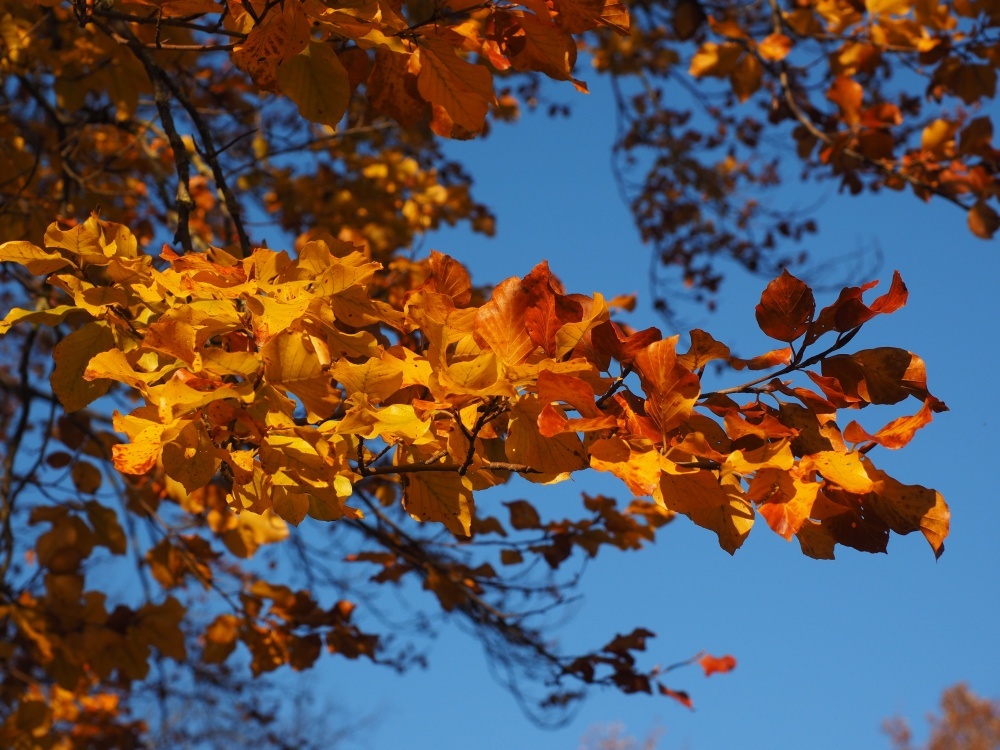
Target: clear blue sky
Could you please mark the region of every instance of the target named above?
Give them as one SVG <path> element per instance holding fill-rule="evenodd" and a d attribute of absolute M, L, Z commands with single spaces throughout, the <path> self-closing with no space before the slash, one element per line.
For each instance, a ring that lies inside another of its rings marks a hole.
<path fill-rule="evenodd" d="M 911 195 L 841 197 L 832 185 L 816 188 L 831 196 L 819 213 L 821 233 L 806 245 L 818 261 L 862 247 L 881 247 L 885 260 L 880 276 L 886 283 L 898 268 L 911 292 L 908 308 L 872 323 L 855 342 L 858 348 L 886 345 L 906 347 L 926 359 L 931 391 L 951 407 L 900 453 L 878 449 L 874 461 L 902 481 L 940 489 L 952 507 L 952 532 L 939 562 L 919 534 L 891 539 L 888 555 L 872 556 L 839 547 L 837 562 L 811 561 L 760 523 L 734 559 L 718 548 L 713 535 L 680 518 L 646 552 L 601 556 L 589 567 L 583 587 L 585 597 L 558 635 L 569 648 L 592 646 L 641 624 L 655 632 L 648 663 L 670 664 L 699 651 L 735 654 L 738 670 L 706 680 L 696 668 L 673 673 L 671 687 L 690 690 L 697 710 L 692 713 L 666 698 L 595 693 L 572 723 L 553 733 L 530 725 L 508 693 L 491 678 L 479 643 L 455 627 L 444 628 L 431 648 L 429 669 L 397 676 L 385 670 L 327 660 L 308 679 L 322 679 L 329 700 L 353 714 L 373 713 L 374 725 L 357 738 L 358 748 L 574 748 L 591 725 L 621 722 L 638 737 L 655 726 L 664 729 L 658 748 L 765 748 L 780 750 L 887 747 L 878 729 L 883 718 L 900 713 L 913 720 L 920 736 L 924 714 L 936 706 L 941 689 L 963 679 L 982 695 L 1000 696 L 1000 555 L 996 541 L 1000 524 L 995 472 L 1000 409 L 991 386 L 1000 370 L 996 326 L 1000 318 L 998 245 L 971 237 L 959 210 L 942 202 L 922 204 Z M 614 116 L 603 81 L 590 74 L 592 96 L 581 97 L 565 86 L 558 95 L 573 102 L 575 113 L 568 121 L 530 115 L 514 126 L 500 127 L 488 140 L 449 145 L 475 176 L 477 197 L 494 208 L 500 220 L 494 240 L 451 229 L 432 236 L 425 246 L 451 254 L 471 266 L 475 282 L 494 283 L 510 275 L 523 275 L 544 258 L 572 292 L 639 292 L 641 305 L 630 321 L 637 326 L 662 325 L 651 310 L 647 290 L 648 255 L 617 195 L 608 164 Z M 753 309 L 766 280 L 732 274 L 715 313 L 696 312 L 690 320 L 748 356 L 772 348 L 754 324 Z M 580 491 L 601 491 L 628 500 L 624 487 L 590 473 L 556 487 L 511 486 L 486 493 L 477 501 L 486 508 L 528 494 L 542 508 L 577 507 Z M 896 414 L 869 415 L 866 426 L 878 428 Z"/>

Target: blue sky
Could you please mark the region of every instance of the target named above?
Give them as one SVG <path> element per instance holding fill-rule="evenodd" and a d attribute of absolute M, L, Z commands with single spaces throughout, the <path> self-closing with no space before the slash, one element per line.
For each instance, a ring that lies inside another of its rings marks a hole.
<path fill-rule="evenodd" d="M 640 624 L 655 632 L 646 663 L 670 664 L 702 650 L 736 655 L 738 669 L 706 680 L 697 668 L 674 672 L 669 685 L 692 692 L 694 713 L 662 697 L 594 693 L 572 723 L 556 731 L 539 730 L 525 718 L 510 695 L 491 678 L 479 643 L 453 625 L 442 630 L 431 648 L 429 669 L 399 676 L 367 666 L 326 661 L 320 668 L 329 700 L 353 714 L 372 713 L 374 724 L 357 738 L 357 747 L 468 748 L 574 748 L 593 724 L 622 723 L 638 737 L 656 727 L 663 731 L 658 748 L 804 748 L 887 747 L 878 729 L 883 718 L 901 713 L 913 721 L 920 737 L 923 715 L 935 707 L 942 688 L 964 680 L 982 695 L 1000 696 L 1000 644 L 995 636 L 1000 608 L 1000 511 L 995 492 L 995 432 L 1000 426 L 1000 409 L 990 387 L 997 368 L 1000 262 L 997 245 L 970 236 L 962 212 L 943 202 L 921 203 L 910 194 L 838 196 L 833 184 L 809 188 L 829 197 L 819 212 L 820 234 L 805 245 L 817 261 L 862 248 L 881 248 L 884 284 L 898 268 L 911 293 L 905 310 L 872 322 L 855 341 L 855 348 L 889 345 L 912 349 L 927 362 L 930 390 L 951 407 L 898 453 L 880 449 L 871 457 L 899 480 L 940 489 L 952 508 L 952 532 L 939 562 L 921 536 L 892 537 L 887 557 L 838 548 L 837 562 L 811 561 L 760 523 L 733 559 L 718 547 L 712 534 L 680 517 L 646 552 L 601 556 L 587 569 L 581 601 L 556 635 L 567 648 L 595 646 Z M 558 90 L 575 108 L 569 121 L 530 115 L 514 126 L 500 126 L 488 140 L 451 144 L 448 152 L 466 164 L 476 180 L 475 195 L 498 213 L 498 236 L 489 240 L 455 228 L 431 236 L 425 245 L 457 257 L 469 266 L 477 283 L 495 283 L 546 258 L 571 292 L 639 293 L 640 303 L 631 324 L 664 326 L 650 309 L 647 288 L 649 248 L 642 245 L 615 188 L 608 162 L 615 121 L 604 82 L 591 75 L 589 98 Z M 691 310 L 688 319 L 747 356 L 773 348 L 754 323 L 753 309 L 767 280 L 734 273 L 727 278 L 717 313 Z M 508 498 L 529 497 L 541 508 L 577 507 L 580 491 L 602 491 L 627 501 L 625 487 L 589 472 L 556 487 L 512 486 L 485 493 L 478 502 L 488 508 Z M 878 428 L 897 413 L 863 415 L 865 427 Z"/>

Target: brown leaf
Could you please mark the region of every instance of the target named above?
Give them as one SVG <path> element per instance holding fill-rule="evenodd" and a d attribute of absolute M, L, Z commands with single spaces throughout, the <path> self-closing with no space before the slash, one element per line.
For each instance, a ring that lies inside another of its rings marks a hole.
<path fill-rule="evenodd" d="M 510 515 L 510 522 L 512 527 L 519 530 L 530 529 L 537 529 L 541 528 L 541 523 L 539 515 L 536 509 L 528 502 L 524 500 L 517 500 L 503 503 L 508 508 Z"/>
<path fill-rule="evenodd" d="M 455 124 L 472 133 L 476 133 L 482 130 L 489 107 L 494 100 L 492 75 L 486 67 L 470 63 L 462 59 L 450 45 L 441 41 L 428 39 L 424 41 L 419 49 L 420 71 L 417 77 L 417 87 L 420 94 L 425 100 L 444 109 Z M 444 137 L 450 137 L 452 132 L 437 132 Z"/>
<path fill-rule="evenodd" d="M 848 397 L 874 404 L 896 404 L 911 395 L 923 401 L 929 401 L 929 408 L 936 412 L 947 411 L 946 405 L 931 395 L 927 389 L 925 364 L 922 359 L 905 350 L 891 347 L 883 347 L 874 349 L 862 350 L 851 355 L 837 355 L 825 359 L 822 364 L 823 376 L 834 378 Z"/>
<path fill-rule="evenodd" d="M 442 524 L 457 537 L 470 537 L 473 508 L 472 481 L 466 476 L 459 476 L 457 472 L 427 472 L 408 475 L 404 486 L 403 507 L 415 520 L 426 522 L 437 522 Z"/>
<path fill-rule="evenodd" d="M 667 687 L 661 683 L 657 683 L 657 687 L 660 694 L 671 698 L 677 701 L 686 707 L 693 710 L 693 703 L 688 693 L 684 691 L 675 691 Z"/>
<path fill-rule="evenodd" d="M 920 530 L 933 549 L 936 557 L 940 557 L 944 550 L 944 541 L 950 530 L 950 511 L 942 496 L 936 491 L 917 485 L 904 485 L 884 472 L 877 469 L 866 459 L 867 472 L 876 480 L 876 487 L 865 499 L 865 505 L 876 513 L 895 533 L 906 534 Z"/>
<path fill-rule="evenodd" d="M 973 234 L 983 239 L 991 239 L 1000 227 L 1000 215 L 990 206 L 983 200 L 978 200 L 968 212 L 968 225 Z"/>
<path fill-rule="evenodd" d="M 770 282 L 762 295 L 760 303 L 756 306 L 756 319 L 762 331 L 772 338 L 790 343 L 805 333 L 815 311 L 815 301 L 812 291 L 807 285 L 784 270 L 778 278 Z"/>

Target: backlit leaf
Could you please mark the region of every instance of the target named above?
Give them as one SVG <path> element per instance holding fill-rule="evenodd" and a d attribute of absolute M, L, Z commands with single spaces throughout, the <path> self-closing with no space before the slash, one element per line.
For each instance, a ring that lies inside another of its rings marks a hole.
<path fill-rule="evenodd" d="M 277 72 L 277 82 L 281 89 L 296 105 L 300 114 L 307 120 L 335 127 L 344 116 L 350 96 L 348 74 L 336 53 L 328 43 L 310 41 L 305 50 L 282 63 Z"/>

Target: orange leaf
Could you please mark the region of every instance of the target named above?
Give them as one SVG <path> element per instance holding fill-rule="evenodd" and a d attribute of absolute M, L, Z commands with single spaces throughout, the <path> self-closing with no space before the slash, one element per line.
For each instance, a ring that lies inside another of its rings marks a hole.
<path fill-rule="evenodd" d="M 486 67 L 467 62 L 458 56 L 456 50 L 446 43 L 436 40 L 425 40 L 419 49 L 420 69 L 417 79 L 417 87 L 420 94 L 425 100 L 444 109 L 456 125 L 470 132 L 476 133 L 482 130 L 489 107 L 494 100 L 492 75 Z M 437 133 L 448 138 L 452 133 Z"/>
<path fill-rule="evenodd" d="M 502 362 L 515 365 L 524 363 L 535 347 L 525 322 L 525 315 L 531 296 L 518 277 L 511 277 L 495 287 L 490 301 L 478 309 L 475 317 L 474 338 L 484 348 L 491 349 Z"/>
<path fill-rule="evenodd" d="M 232 54 L 232 60 L 237 67 L 250 75 L 256 85 L 265 90 L 272 91 L 276 89 L 278 66 L 294 57 L 307 46 L 310 35 L 309 21 L 298 3 L 286 3 L 281 6 L 281 10 L 268 13 L 261 23 L 252 28 L 244 41 L 235 47 Z"/>
<path fill-rule="evenodd" d="M 859 287 L 844 288 L 834 303 L 822 309 L 810 328 L 805 343 L 812 343 L 825 333 L 829 331 L 847 332 L 863 324 L 879 314 L 890 314 L 904 306 L 908 298 L 908 291 L 898 271 L 894 271 L 893 278 L 889 290 L 874 301 L 870 307 L 863 302 L 863 294 L 878 284 L 874 281 Z"/>
<path fill-rule="evenodd" d="M 916 431 L 932 422 L 932 411 L 930 407 L 931 401 L 925 401 L 919 412 L 914 415 L 897 418 L 878 431 L 872 438 L 885 448 L 898 449 L 903 447 L 911 441 Z"/>
<path fill-rule="evenodd" d="M 711 361 L 719 359 L 729 359 L 730 351 L 727 346 L 717 341 L 708 333 L 699 329 L 694 329 L 690 332 L 691 346 L 685 354 L 677 357 L 677 361 L 684 367 L 692 371 L 696 371 Z"/>
<path fill-rule="evenodd" d="M 860 84 L 852 79 L 845 76 L 838 76 L 826 93 L 827 98 L 838 106 L 841 111 L 842 118 L 848 125 L 856 125 L 860 120 L 860 111 L 863 100 L 863 90 Z"/>
<path fill-rule="evenodd" d="M 729 362 L 735 369 L 740 370 L 746 368 L 752 370 L 760 370 L 767 369 L 780 365 L 786 365 L 791 362 L 792 354 L 792 350 L 789 346 L 780 349 L 776 349 L 748 360 L 744 360 L 736 357 L 730 357 Z"/>
<path fill-rule="evenodd" d="M 556 80 L 569 80 L 578 55 L 577 44 L 571 35 L 551 22 L 533 14 L 520 11 L 503 11 L 496 13 L 497 25 L 507 48 L 512 67 L 519 71 L 539 71 Z"/>
<path fill-rule="evenodd" d="M 457 307 L 463 307 L 471 301 L 471 279 L 468 271 L 463 265 L 454 259 L 437 251 L 432 250 L 430 256 L 429 263 L 432 273 L 429 281 L 433 284 L 434 290 L 441 294 L 451 297 Z"/>
<path fill-rule="evenodd" d="M 603 416 L 595 402 L 595 395 L 593 387 L 579 378 L 573 376 L 555 373 L 550 370 L 543 370 L 538 377 L 537 386 L 539 400 L 545 404 L 559 401 L 568 404 L 578 411 L 583 417 L 598 417 Z"/>
<path fill-rule="evenodd" d="M 788 55 L 793 45 L 792 40 L 786 35 L 779 33 L 772 33 L 759 43 L 758 49 L 762 57 L 767 60 L 774 61 L 781 61 Z"/>
<path fill-rule="evenodd" d="M 413 127 L 420 121 L 428 107 L 427 103 L 420 98 L 417 88 L 417 78 L 410 70 L 410 62 L 413 55 L 398 53 L 380 47 L 375 51 L 374 63 L 368 79 L 367 90 L 368 103 L 376 110 L 395 120 L 404 127 Z"/>
<path fill-rule="evenodd" d="M 733 670 L 736 666 L 736 661 L 734 657 L 730 655 L 726 655 L 721 657 L 716 657 L 706 654 L 700 658 L 698 662 L 704 670 L 706 678 L 715 673 L 725 673 Z"/>

